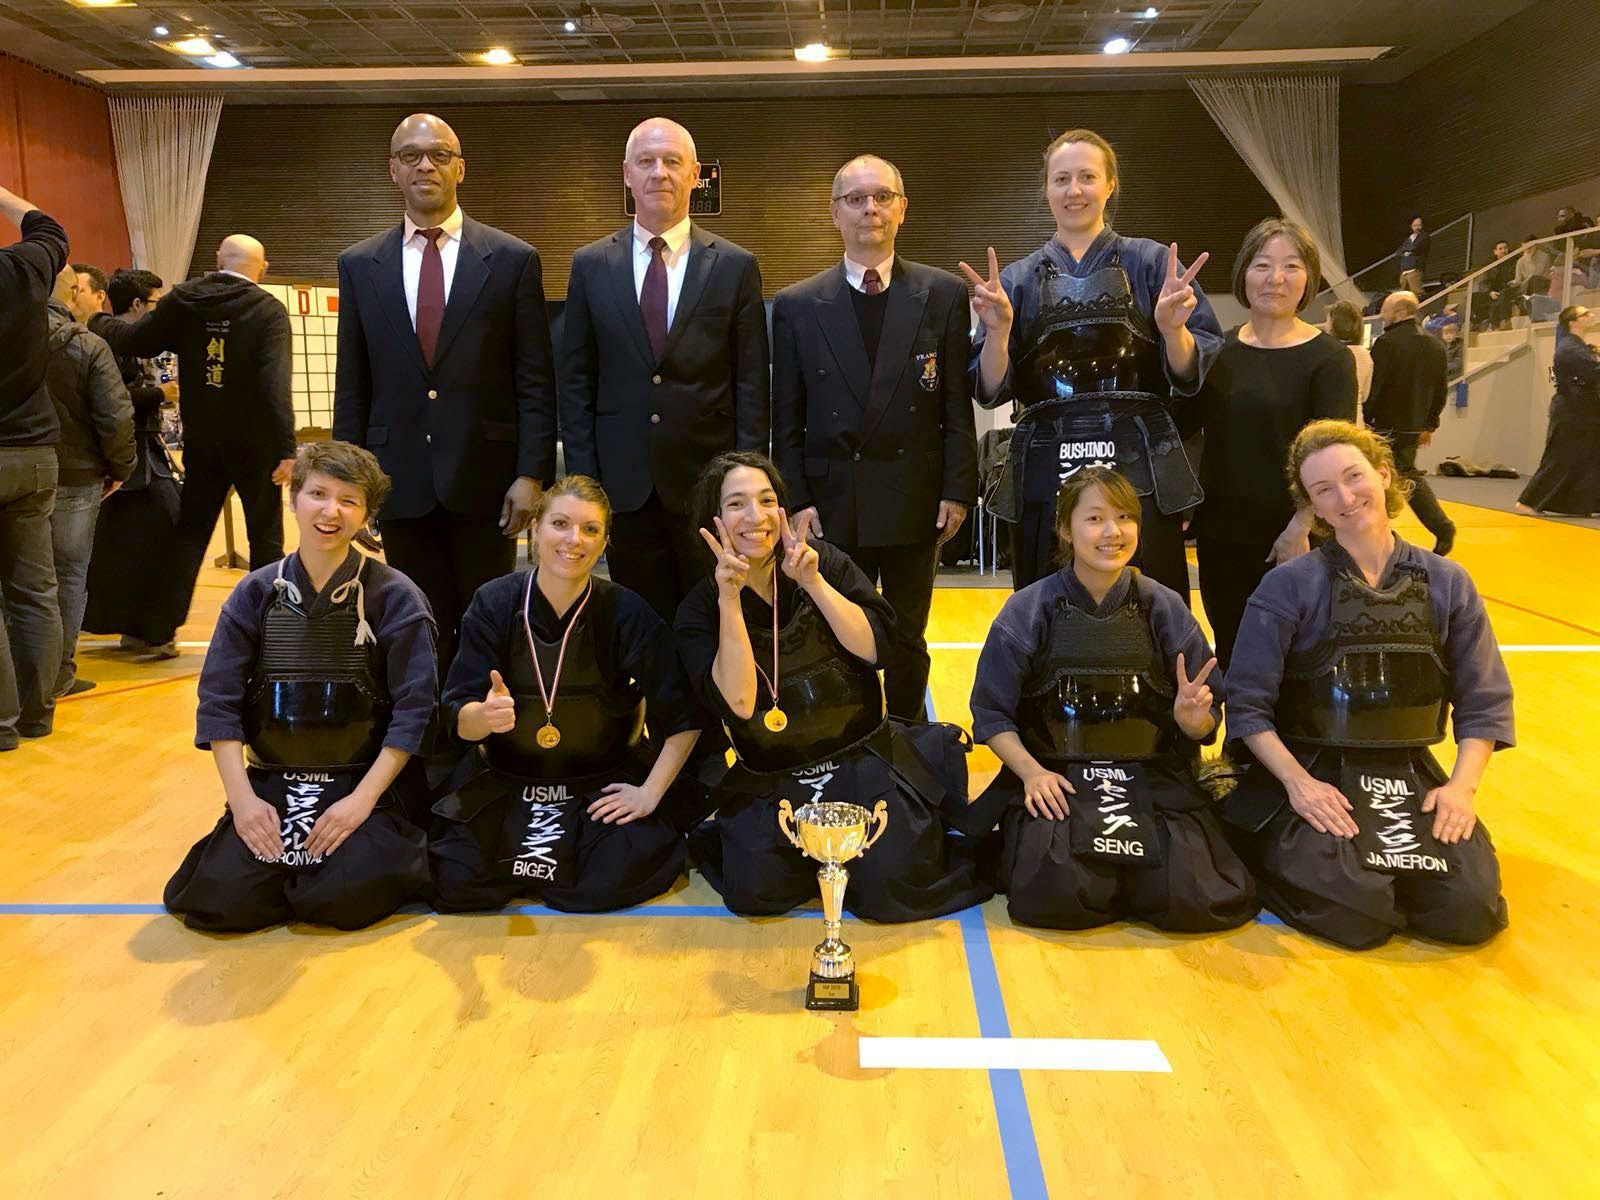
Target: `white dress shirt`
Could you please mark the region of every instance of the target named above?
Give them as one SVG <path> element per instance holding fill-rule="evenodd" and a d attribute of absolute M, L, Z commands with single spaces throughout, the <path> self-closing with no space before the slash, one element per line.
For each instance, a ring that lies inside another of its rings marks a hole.
<path fill-rule="evenodd" d="M 403 281 L 408 310 L 415 329 L 417 298 L 424 250 L 428 239 L 420 235 L 421 226 L 417 225 L 408 216 L 403 220 L 402 263 Z M 438 242 L 443 270 L 444 300 L 448 302 L 457 261 L 464 218 L 459 205 L 439 227 L 444 231 Z"/>
<path fill-rule="evenodd" d="M 887 291 L 890 285 L 894 260 L 892 253 L 887 260 L 871 268 L 852 260 L 848 255 L 844 257 L 844 267 L 847 281 L 850 287 L 859 292 L 864 292 L 864 275 L 869 268 L 878 271 L 882 291 Z"/>
<path fill-rule="evenodd" d="M 662 255 L 667 277 L 667 328 L 671 329 L 683 283 L 690 245 L 691 220 L 687 218 L 660 235 L 666 243 Z M 649 241 L 654 236 L 635 221 L 633 228 L 634 247 L 633 268 L 636 299 L 641 297 L 645 276 L 652 257 Z"/>

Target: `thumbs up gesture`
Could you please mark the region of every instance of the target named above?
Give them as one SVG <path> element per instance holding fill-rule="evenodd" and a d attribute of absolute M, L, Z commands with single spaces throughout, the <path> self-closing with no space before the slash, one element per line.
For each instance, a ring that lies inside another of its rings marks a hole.
<path fill-rule="evenodd" d="M 497 670 L 490 669 L 490 686 L 483 702 L 482 716 L 490 733 L 508 733 L 515 727 L 516 717 L 514 697 Z"/>
<path fill-rule="evenodd" d="M 1179 652 L 1176 662 L 1177 695 L 1173 707 L 1174 719 L 1186 735 L 1197 741 L 1210 734 L 1215 725 L 1212 713 L 1213 692 L 1204 682 L 1217 665 L 1216 657 L 1211 658 L 1192 680 L 1187 676 L 1185 656 Z"/>

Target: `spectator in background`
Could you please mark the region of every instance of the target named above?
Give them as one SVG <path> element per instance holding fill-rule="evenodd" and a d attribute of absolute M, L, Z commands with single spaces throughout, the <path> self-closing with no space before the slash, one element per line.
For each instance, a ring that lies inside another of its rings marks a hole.
<path fill-rule="evenodd" d="M 1418 449 L 1427 445 L 1439 424 L 1446 397 L 1448 374 L 1446 351 L 1439 340 L 1428 336 L 1417 326 L 1418 300 L 1412 292 L 1398 291 L 1386 298 L 1381 316 L 1386 330 L 1373 344 L 1374 375 L 1366 411 L 1367 424 L 1390 442 L 1398 471 L 1414 484 L 1409 502 L 1420 521 L 1436 537 L 1435 554 L 1449 555 L 1457 530 L 1440 505 L 1415 461 Z"/>
<path fill-rule="evenodd" d="M 55 445 L 60 433 L 54 407 L 44 386 L 48 358 L 46 304 L 56 277 L 68 260 L 68 239 L 60 224 L 0 185 L 0 217 L 22 229 L 21 241 L 0 249 L 0 413 L 0 586 L 4 592 L 4 619 L 0 621 L 0 750 L 16 750 L 20 736 L 42 737 L 53 731 L 54 684 L 60 663 L 60 621 L 50 527 L 57 483 Z"/>
<path fill-rule="evenodd" d="M 1573 287 L 1600 287 L 1600 235 L 1590 234 L 1574 239 Z M 1571 207 L 1564 207 L 1559 211 L 1554 233 L 1567 234 L 1586 229 L 1595 224 L 1592 218 Z M 1559 266 L 1564 260 L 1565 246 L 1557 243 L 1553 247 L 1555 263 Z M 1552 293 L 1560 288 L 1560 275 L 1558 271 L 1551 274 Z"/>
<path fill-rule="evenodd" d="M 1530 309 L 1528 298 L 1534 291 L 1530 283 L 1536 279 L 1543 279 L 1548 288 L 1548 272 L 1553 262 L 1553 255 L 1548 244 L 1534 245 L 1537 235 L 1530 233 L 1525 238 L 1514 267 L 1512 281 L 1512 302 L 1514 310 L 1529 316 Z"/>
<path fill-rule="evenodd" d="M 54 297 L 48 305 L 48 360 L 46 381 L 61 430 L 56 450 L 59 480 L 51 522 L 53 552 L 57 581 L 63 652 L 53 691 L 57 698 L 94 688 L 94 682 L 77 678 L 76 643 L 86 604 L 87 575 L 100 504 L 131 474 L 134 465 L 133 410 L 116 361 L 105 341 L 76 322 L 68 305 L 81 296 L 78 269 L 69 266 L 58 275 Z"/>
<path fill-rule="evenodd" d="M 1508 243 L 1502 238 L 1494 244 L 1492 268 L 1480 278 L 1477 293 L 1474 299 L 1474 312 L 1479 325 L 1494 329 L 1508 328 L 1513 298 L 1512 285 L 1517 261 L 1511 257 Z"/>
<path fill-rule="evenodd" d="M 1448 321 L 1441 324 L 1438 330 L 1438 336 L 1446 349 L 1447 380 L 1454 381 L 1462 375 L 1464 368 L 1464 342 L 1461 338 L 1461 323 Z"/>
<path fill-rule="evenodd" d="M 177 285 L 149 312 L 131 324 L 103 314 L 92 318 L 90 327 L 119 352 L 142 357 L 170 350 L 178 354 L 181 410 L 185 432 L 184 481 L 173 569 L 190 595 L 230 486 L 238 493 L 244 510 L 252 571 L 282 558 L 284 522 L 281 485 L 288 483 L 296 446 L 291 398 L 291 327 L 285 307 L 257 284 L 269 265 L 259 240 L 235 233 L 220 243 L 216 272 Z"/>
<path fill-rule="evenodd" d="M 1338 301 L 1327 310 L 1326 325 L 1331 335 L 1346 345 L 1355 363 L 1357 387 L 1357 423 L 1361 423 L 1360 413 L 1366 402 L 1371 387 L 1373 364 L 1371 352 L 1363 343 L 1364 323 L 1360 309 L 1350 301 Z"/>
<path fill-rule="evenodd" d="M 1399 288 L 1420 296 L 1423 291 L 1423 275 L 1426 269 L 1426 261 L 1430 246 L 1430 237 L 1423 227 L 1423 219 L 1419 216 L 1414 216 L 1411 221 L 1409 233 L 1399 248 Z"/>
<path fill-rule="evenodd" d="M 121 634 L 121 649 L 147 651 L 159 659 L 176 658 L 175 632 L 185 616 L 190 594 L 172 567 L 180 487 L 162 436 L 162 408 L 178 399 L 177 383 L 161 383 L 149 361 L 132 356 L 118 356 L 118 364 L 132 404 L 136 462 L 132 474 L 120 489 L 102 501 L 89 568 L 86 607 L 82 629 L 99 634 Z M 115 318 L 130 325 L 154 307 L 164 288 L 160 277 L 149 271 L 124 268 L 113 273 L 106 288 Z"/>
<path fill-rule="evenodd" d="M 110 311 L 107 295 L 107 278 L 99 268 L 89 264 L 78 263 L 71 266 L 73 277 L 64 303 L 76 320 L 86 324 L 90 317 L 97 313 Z"/>
<path fill-rule="evenodd" d="M 1521 513 L 1593 516 L 1600 512 L 1600 357 L 1583 336 L 1595 325 L 1594 314 L 1583 306 L 1569 306 L 1559 314 L 1552 373 L 1557 387 L 1549 409 L 1547 440 L 1540 464 L 1515 505 Z"/>

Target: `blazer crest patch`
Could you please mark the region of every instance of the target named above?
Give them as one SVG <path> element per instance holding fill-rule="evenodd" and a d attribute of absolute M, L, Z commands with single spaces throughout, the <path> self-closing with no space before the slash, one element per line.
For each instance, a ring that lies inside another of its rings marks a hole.
<path fill-rule="evenodd" d="M 939 384 L 939 365 L 937 352 L 928 352 L 915 355 L 915 360 L 918 370 L 918 381 L 923 391 L 931 393 L 937 391 Z"/>

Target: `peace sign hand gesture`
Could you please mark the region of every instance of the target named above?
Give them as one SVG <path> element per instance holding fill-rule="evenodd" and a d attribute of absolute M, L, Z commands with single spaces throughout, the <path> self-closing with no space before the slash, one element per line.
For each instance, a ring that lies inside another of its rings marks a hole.
<path fill-rule="evenodd" d="M 1180 274 L 1177 244 L 1173 243 L 1168 246 L 1167 266 L 1163 285 L 1154 309 L 1155 322 L 1163 335 L 1173 335 L 1183 330 L 1198 301 L 1192 283 L 1209 257 L 1209 252 L 1202 252 L 1187 270 Z"/>
<path fill-rule="evenodd" d="M 782 570 L 802 588 L 808 588 L 818 577 L 820 558 L 818 551 L 807 542 L 805 531 L 796 532 L 791 526 L 786 512 L 779 508 L 780 534 L 784 551 Z"/>
<path fill-rule="evenodd" d="M 746 581 L 750 565 L 748 559 L 734 551 L 731 535 L 719 516 L 714 516 L 714 523 L 717 531 L 715 536 L 702 527 L 698 532 L 717 560 L 714 575 L 720 601 L 738 602 L 740 592 Z"/>
<path fill-rule="evenodd" d="M 1213 693 L 1205 681 L 1217 664 L 1217 659 L 1213 656 L 1191 681 L 1187 674 L 1185 657 L 1180 651 L 1176 661 L 1177 694 L 1173 707 L 1174 719 L 1186 735 L 1195 740 L 1207 737 L 1216 726 L 1212 713 Z"/>
<path fill-rule="evenodd" d="M 1008 337 L 1013 323 L 1014 313 L 1012 304 L 1001 283 L 1000 270 L 995 250 L 991 245 L 988 249 L 989 277 L 986 281 L 965 260 L 958 264 L 974 288 L 972 306 L 988 335 L 998 337 Z"/>

